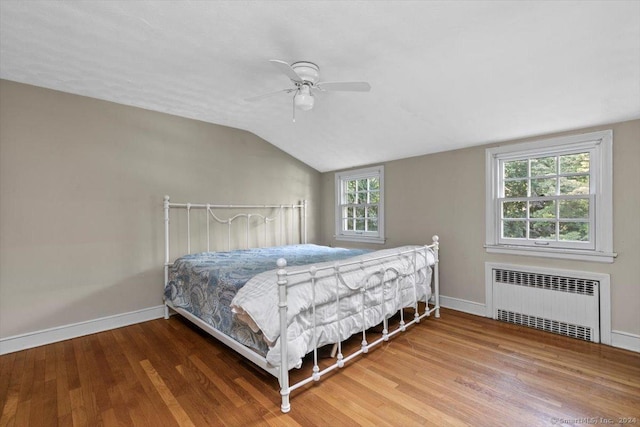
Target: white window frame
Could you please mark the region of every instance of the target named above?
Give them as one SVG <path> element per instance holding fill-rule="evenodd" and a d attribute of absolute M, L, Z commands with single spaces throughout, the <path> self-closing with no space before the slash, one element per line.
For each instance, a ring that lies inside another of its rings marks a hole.
<path fill-rule="evenodd" d="M 384 224 L 384 165 L 340 172 L 335 173 L 335 240 L 369 243 L 374 243 L 381 244 L 385 243 Z M 378 228 L 377 232 L 366 232 L 349 230 L 345 230 L 343 226 L 342 215 L 342 209 L 345 202 L 344 190 L 346 181 L 369 178 L 377 177 L 379 180 Z"/>
<path fill-rule="evenodd" d="M 486 154 L 486 252 L 494 253 L 522 255 L 603 262 L 611 263 L 617 255 L 613 251 L 613 218 L 612 211 L 613 171 L 612 154 L 613 134 L 611 130 L 601 131 L 488 148 Z M 541 157 L 573 153 L 577 151 L 590 152 L 590 215 L 589 219 L 591 239 L 590 243 L 525 240 L 501 238 L 501 197 L 503 184 L 501 166 L 503 161 L 509 160 Z"/>

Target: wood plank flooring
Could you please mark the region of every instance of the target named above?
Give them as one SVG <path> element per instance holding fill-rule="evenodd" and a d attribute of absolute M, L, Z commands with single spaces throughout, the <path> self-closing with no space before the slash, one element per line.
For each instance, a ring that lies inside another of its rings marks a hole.
<path fill-rule="evenodd" d="M 177 316 L 136 325 L 0 356 L 0 426 L 355 426 L 411 426 L 434 425 L 513 426 L 613 424 L 640 425 L 640 354 L 582 341 L 443 309 L 441 319 L 429 318 L 322 380 L 292 393 L 290 414 L 281 414 L 277 380 Z"/>

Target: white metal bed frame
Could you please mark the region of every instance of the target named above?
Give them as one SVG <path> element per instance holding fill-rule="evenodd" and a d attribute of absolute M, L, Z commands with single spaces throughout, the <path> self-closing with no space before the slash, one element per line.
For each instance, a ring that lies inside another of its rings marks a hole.
<path fill-rule="evenodd" d="M 231 338 L 182 308 L 173 306 L 170 301 L 165 301 L 165 318 L 169 319 L 169 308 L 177 312 L 226 345 L 259 367 L 278 378 L 282 400 L 281 411 L 285 413 L 290 411 L 290 393 L 312 381 L 319 381 L 321 377 L 337 368 L 342 368 L 348 362 L 395 335 L 434 313 L 436 318 L 440 318 L 439 277 L 439 238 L 435 234 L 432 239 L 432 244 L 390 255 L 373 258 L 372 261 L 398 256 L 413 256 L 415 266 L 415 259 L 420 251 L 426 258 L 428 250 L 433 252 L 435 262 L 433 266 L 431 299 L 425 302 L 425 310 L 421 315 L 418 310 L 418 300 L 414 304 L 414 319 L 406 323 L 401 308 L 399 326 L 392 331 L 388 331 L 388 317 L 383 320 L 382 337 L 368 344 L 366 337 L 366 330 L 362 330 L 362 341 L 359 349 L 346 356 L 342 355 L 342 342 L 335 343 L 333 353 L 337 350 L 336 362 L 321 370 L 318 365 L 318 348 L 313 349 L 313 374 L 295 384 L 289 385 L 287 340 L 280 339 L 280 347 L 281 362 L 279 367 L 274 367 L 262 356 Z M 296 213 L 299 220 L 299 243 L 307 243 L 307 220 L 306 216 L 307 202 L 303 201 L 298 204 L 248 205 L 231 205 L 176 203 L 170 202 L 169 196 L 164 196 L 165 247 L 164 278 L 165 287 L 168 282 L 168 271 L 171 266 L 169 237 L 170 209 L 185 209 L 187 213 L 187 253 L 191 254 L 191 209 L 204 210 L 206 215 L 207 251 L 210 251 L 210 220 L 228 225 L 227 242 L 227 250 L 231 250 L 231 229 L 233 222 L 241 218 L 246 219 L 246 248 L 250 248 L 251 218 L 256 217 L 263 221 L 265 232 L 265 245 L 268 240 L 267 230 L 269 223 L 277 222 L 280 236 L 279 244 L 288 244 L 285 240 L 285 212 L 290 211 L 290 238 L 294 238 Z M 360 263 L 346 260 L 327 267 L 319 268 L 312 266 L 302 271 L 291 272 L 286 270 L 286 260 L 280 258 L 277 262 L 277 281 L 279 293 L 280 337 L 287 337 L 287 277 L 300 274 L 310 274 L 312 285 L 318 272 L 324 270 L 332 270 L 337 282 L 342 280 L 340 268 Z M 258 213 L 237 213 L 223 219 L 215 215 L 216 210 L 269 210 L 276 212 L 271 216 Z M 362 281 L 364 285 L 372 277 L 378 275 L 384 276 L 387 271 L 382 269 L 371 274 Z M 315 295 L 312 309 L 315 317 Z M 434 305 L 429 307 L 430 300 Z M 364 296 L 365 286 L 362 290 Z"/>

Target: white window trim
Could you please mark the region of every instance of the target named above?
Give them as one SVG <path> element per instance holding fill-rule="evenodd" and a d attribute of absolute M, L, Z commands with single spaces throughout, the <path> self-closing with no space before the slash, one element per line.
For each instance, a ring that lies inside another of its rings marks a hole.
<path fill-rule="evenodd" d="M 486 228 L 486 252 L 491 253 L 522 255 L 612 263 L 617 254 L 613 252 L 613 165 L 612 154 L 613 134 L 611 130 L 602 131 L 501 146 L 487 149 L 486 154 L 486 198 L 485 202 Z M 591 167 L 596 167 L 598 179 L 596 183 L 595 206 L 595 216 L 597 223 L 594 233 L 595 249 L 574 249 L 508 245 L 499 243 L 499 232 L 500 228 L 497 203 L 499 172 L 499 160 L 516 155 L 526 155 L 533 157 L 579 146 L 583 144 L 596 144 L 598 153 Z"/>
<path fill-rule="evenodd" d="M 335 173 L 335 232 L 334 239 L 341 241 L 350 241 L 354 242 L 384 244 L 385 243 L 384 224 L 384 165 L 340 172 Z M 341 195 L 342 191 L 341 184 L 343 180 L 349 180 L 373 176 L 378 175 L 380 182 L 380 204 L 378 214 L 378 236 L 366 236 L 346 233 L 342 230 L 341 219 Z"/>

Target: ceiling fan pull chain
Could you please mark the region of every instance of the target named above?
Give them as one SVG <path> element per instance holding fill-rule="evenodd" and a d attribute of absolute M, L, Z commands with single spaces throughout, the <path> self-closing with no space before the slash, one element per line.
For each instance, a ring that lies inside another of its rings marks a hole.
<path fill-rule="evenodd" d="M 295 104 L 295 97 L 297 93 L 297 90 L 294 94 L 293 98 L 292 96 L 293 118 L 293 123 L 297 122 L 296 121 L 295 116 L 295 109 L 296 111 Z"/>

